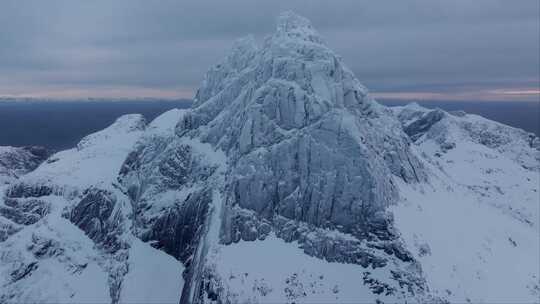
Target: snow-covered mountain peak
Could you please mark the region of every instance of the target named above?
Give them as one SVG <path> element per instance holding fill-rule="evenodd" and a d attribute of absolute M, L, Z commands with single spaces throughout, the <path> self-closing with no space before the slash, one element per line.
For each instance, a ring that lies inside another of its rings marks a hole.
<path fill-rule="evenodd" d="M 315 43 L 323 43 L 322 39 L 318 32 L 314 29 L 310 21 L 302 16 L 298 15 L 292 11 L 282 12 L 278 17 L 277 22 L 277 30 L 276 35 L 281 37 L 285 36 L 292 39 L 299 39 Z"/>
<path fill-rule="evenodd" d="M 226 83 L 234 81 L 240 76 L 244 69 L 248 68 L 255 59 L 259 49 L 253 35 L 248 35 L 244 37 L 237 39 L 233 44 L 227 56 L 218 64 L 210 68 L 205 75 L 202 83 L 194 98 L 193 104 L 194 108 L 200 106 L 210 98 L 217 94 L 224 89 Z"/>
<path fill-rule="evenodd" d="M 323 44 L 309 22 L 304 18 L 288 13 L 280 17 L 277 33 L 267 38 L 261 48 L 254 47 L 250 41 L 235 47 L 223 62 L 209 70 L 197 94 L 194 107 L 183 116 L 177 126 L 176 135 L 182 138 L 195 139 L 226 155 L 225 179 L 216 186 L 210 204 L 222 216 L 206 218 L 208 225 L 220 231 L 203 237 L 217 251 L 221 245 L 264 238 L 273 234 L 288 242 L 297 240 L 307 254 L 332 261 L 393 266 L 386 268 L 381 275 L 391 277 L 391 272 L 400 272 L 412 263 L 392 227 L 391 216 L 384 209 L 398 201 L 397 187 L 391 178 L 399 178 L 408 183 L 422 182 L 425 178 L 423 167 L 409 149 L 410 142 L 399 122 L 391 113 L 377 104 L 336 54 Z M 154 148 L 145 149 L 125 167 L 136 168 L 150 156 L 158 163 L 165 161 L 162 157 L 172 157 L 177 150 L 196 151 L 195 146 L 187 140 L 175 148 L 170 144 L 157 159 Z M 186 184 L 175 186 L 184 195 L 204 192 L 209 182 L 200 183 L 199 169 L 213 170 L 208 161 L 198 160 L 192 163 L 196 168 Z M 207 251 L 204 256 L 197 257 L 195 264 L 202 263 L 198 275 L 206 271 L 225 288 L 232 282 L 221 273 L 214 273 Z M 151 187 L 146 180 L 138 183 L 149 189 L 140 197 L 147 204 L 154 199 L 148 194 L 163 186 L 158 180 L 165 179 L 160 171 Z M 420 297 L 429 296 L 418 290 L 424 288 L 419 272 L 413 272 L 408 280 L 416 280 L 410 291 Z M 132 188 L 140 173 L 126 170 L 125 184 Z M 177 156 L 183 170 L 190 170 L 188 158 Z M 328 253 L 323 248 L 331 243 L 339 244 L 336 252 Z M 364 248 L 363 241 L 379 248 L 374 250 Z M 150 207 L 145 213 L 149 218 L 156 215 Z M 356 255 L 350 252 L 362 252 L 371 251 L 368 258 L 362 254 Z M 177 253 L 177 247 L 167 245 L 166 250 Z M 221 180 L 214 169 L 213 180 Z M 191 294 L 200 295 L 200 290 L 190 290 Z M 191 288 L 201 289 L 199 282 Z M 188 211 L 177 211 L 181 217 Z M 194 282 L 204 278 L 196 277 Z"/>
<path fill-rule="evenodd" d="M 76 148 L 57 153 L 32 172 L 0 191 L 0 302 L 136 302 L 189 303 L 399 303 L 534 302 L 540 292 L 538 266 L 538 180 L 536 140 L 524 132 L 472 115 L 425 109 L 418 105 L 391 109 L 378 104 L 333 51 L 323 44 L 308 20 L 287 12 L 280 18 L 278 29 L 259 48 L 251 37 L 236 41 L 229 55 L 207 72 L 191 109 L 167 111 L 147 125 L 140 115 L 123 116 L 107 128 L 84 138 Z"/>
<path fill-rule="evenodd" d="M 357 150 L 356 154 L 369 161 L 365 163 L 356 161 L 347 168 L 364 172 L 350 173 L 356 176 L 363 176 L 373 184 L 371 190 L 365 189 L 360 191 L 373 192 L 372 205 L 381 207 L 393 201 L 395 189 L 385 175 L 393 173 L 408 181 L 421 180 L 424 175 L 421 167 L 408 150 L 408 138 L 401 130 L 400 124 L 391 114 L 386 112 L 368 96 L 367 91 L 334 53 L 325 46 L 306 41 L 302 35 L 283 35 L 282 31 L 289 33 L 305 32 L 310 35 L 316 32 L 306 19 L 290 13 L 284 13 L 280 18 L 278 32 L 268 38 L 262 48 L 255 47 L 251 39 L 244 40 L 240 45 L 235 47 L 225 61 L 209 70 L 197 94 L 193 111 L 186 113 L 177 127 L 177 135 L 198 136 L 204 141 L 212 144 L 229 154 L 233 162 L 247 162 L 241 166 L 254 166 L 253 161 L 264 167 L 271 159 L 290 159 L 289 167 L 308 156 L 316 148 L 307 148 L 312 141 L 321 151 L 315 156 L 325 163 L 353 161 L 350 149 Z M 245 197 L 250 201 L 269 203 L 275 195 L 267 188 L 264 197 Z M 288 171 L 292 168 L 275 168 L 272 184 L 280 179 L 281 171 Z M 285 195 L 290 195 L 303 176 L 295 181 L 291 180 Z M 327 154 L 339 146 L 345 150 L 335 153 Z M 300 159 L 293 159 L 295 154 L 303 155 Z M 306 174 L 310 169 L 311 164 L 306 164 Z M 365 197 L 366 192 L 355 197 Z M 366 166 L 378 168 L 373 171 Z M 244 59 L 242 65 L 237 59 Z M 269 177 L 258 176 L 264 180 Z"/>
<path fill-rule="evenodd" d="M 255 39 L 253 35 L 248 35 L 246 36 L 235 40 L 227 58 L 227 62 L 230 66 L 232 68 L 237 71 L 240 71 L 247 67 L 251 62 L 259 48 Z"/>

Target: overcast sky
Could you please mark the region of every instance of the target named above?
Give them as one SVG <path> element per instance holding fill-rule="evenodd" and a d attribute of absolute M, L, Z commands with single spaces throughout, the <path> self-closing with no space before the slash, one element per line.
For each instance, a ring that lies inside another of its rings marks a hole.
<path fill-rule="evenodd" d="M 332 49 L 342 56 L 347 64 L 375 96 L 414 99 L 511 100 L 538 100 L 540 95 L 540 20 L 540 0 L 413 0 L 365 1 L 275 0 L 271 1 L 243 0 L 188 1 L 180 0 L 46 0 L 1 0 L 0 5 L 0 96 L 70 97 L 192 97 L 207 68 L 225 56 L 234 39 L 251 33 L 260 39 L 274 30 L 276 17 L 281 11 L 292 10 L 310 19 Z"/>

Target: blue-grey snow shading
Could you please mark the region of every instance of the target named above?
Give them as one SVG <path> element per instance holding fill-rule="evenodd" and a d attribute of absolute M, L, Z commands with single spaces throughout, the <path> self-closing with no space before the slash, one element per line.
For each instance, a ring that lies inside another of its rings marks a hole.
<path fill-rule="evenodd" d="M 289 12 L 279 16 L 277 30 L 259 46 L 250 37 L 238 40 L 229 56 L 207 72 L 191 109 L 168 111 L 149 123 L 140 115 L 124 115 L 109 127 L 86 137 L 75 148 L 52 155 L 34 171 L 18 177 L 1 187 L 0 223 L 6 237 L 0 250 L 0 301 L 5 303 L 42 302 L 307 303 L 378 303 L 511 302 L 533 302 L 539 297 L 539 260 L 538 208 L 540 140 L 532 134 L 467 113 L 425 109 L 417 105 L 389 108 L 377 104 L 336 54 L 329 50 L 308 20 Z"/>

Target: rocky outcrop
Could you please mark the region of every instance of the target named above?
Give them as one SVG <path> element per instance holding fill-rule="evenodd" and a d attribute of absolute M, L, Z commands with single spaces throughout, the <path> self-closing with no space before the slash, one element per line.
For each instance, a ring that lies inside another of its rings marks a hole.
<path fill-rule="evenodd" d="M 118 238 L 122 232 L 120 227 L 122 220 L 121 215 L 115 211 L 116 197 L 110 191 L 94 188 L 89 188 L 83 193 L 83 197 L 77 205 L 66 216 L 69 220 L 83 231 L 91 239 L 97 244 L 109 252 L 113 253 L 122 248 L 122 243 Z"/>
<path fill-rule="evenodd" d="M 416 144 L 433 141 L 439 145 L 441 153 L 451 150 L 460 142 L 472 142 L 500 152 L 518 162 L 524 167 L 540 171 L 540 138 L 531 133 L 495 122 L 476 115 L 459 112 L 448 113 L 439 109 L 430 109 L 422 107 L 417 104 L 410 104 L 403 107 L 396 107 L 392 109 L 396 116 L 402 124 L 405 131 Z"/>
<path fill-rule="evenodd" d="M 177 140 L 172 132 L 154 133 L 142 139 L 132 153 L 128 156 L 121 169 L 118 179 L 123 186 L 131 200 L 136 224 L 133 232 L 143 240 L 149 242 L 156 248 L 161 249 L 185 263 L 189 263 L 200 239 L 200 235 L 205 223 L 211 201 L 211 188 L 206 182 L 216 169 L 215 165 L 208 164 L 192 146 Z"/>
<path fill-rule="evenodd" d="M 128 198 L 109 182 L 109 176 L 116 176 L 122 162 L 126 157 L 136 139 L 144 130 L 145 122 L 141 115 L 127 115 L 120 118 L 108 128 L 85 137 L 79 144 L 77 148 L 57 153 L 34 170 L 19 177 L 6 187 L 0 190 L 0 264 L 0 303 L 47 301 L 58 302 L 87 302 L 89 297 L 99 302 L 109 301 L 115 303 L 119 301 L 123 279 L 128 270 L 128 262 L 130 246 L 129 237 L 125 235 L 128 211 L 125 207 Z M 58 282 L 58 286 L 50 285 L 49 281 Z M 2 281 L 6 274 L 12 279 Z M 92 290 L 91 295 L 86 290 Z"/>
<path fill-rule="evenodd" d="M 36 168 L 51 155 L 51 151 L 43 147 L 35 146 L 19 147 L 0 146 L 0 185 L 15 181 L 17 178 L 35 169 Z"/>
<path fill-rule="evenodd" d="M 48 213 L 50 208 L 48 203 L 42 200 L 36 199 L 24 199 L 6 198 L 4 201 L 4 206 L 0 206 L 0 215 L 12 221 L 17 224 L 24 225 L 30 225 L 35 223 L 42 218 Z"/>
<path fill-rule="evenodd" d="M 404 129 L 405 133 L 414 141 L 427 132 L 433 125 L 441 120 L 446 115 L 442 110 L 436 109 L 427 113 L 423 115 L 417 120 L 407 125 Z"/>

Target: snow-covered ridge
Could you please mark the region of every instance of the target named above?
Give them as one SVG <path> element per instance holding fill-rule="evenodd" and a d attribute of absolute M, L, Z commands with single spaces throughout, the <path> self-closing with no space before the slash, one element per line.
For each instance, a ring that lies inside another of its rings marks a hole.
<path fill-rule="evenodd" d="M 540 170 L 540 139 L 534 134 L 487 119 L 480 116 L 459 111 L 449 113 L 439 109 L 431 110 L 413 103 L 403 107 L 391 107 L 403 124 L 405 132 L 414 140 L 421 143 L 431 140 L 445 146 L 449 147 L 461 141 L 475 143 L 500 152 L 527 168 Z"/>
<path fill-rule="evenodd" d="M 431 288 L 452 302 L 506 302 L 533 303 L 538 299 L 540 292 L 539 270 L 540 242 L 539 228 L 540 208 L 540 154 L 539 139 L 533 134 L 474 115 L 461 112 L 449 113 L 437 109 L 431 110 L 413 104 L 403 107 L 391 108 L 402 122 L 405 130 L 414 141 L 416 150 L 432 173 L 429 184 L 418 187 L 401 183 L 400 188 L 403 201 L 395 207 L 394 215 L 397 226 L 411 251 L 421 263 Z"/>
<path fill-rule="evenodd" d="M 0 208 L 0 278 L 0 303 L 37 302 L 98 302 L 102 303 L 124 301 L 144 303 L 176 301 L 180 296 L 183 282 L 181 276 L 184 267 L 174 259 L 142 242 L 129 234 L 131 207 L 129 200 L 115 185 L 119 171 L 128 155 L 145 134 L 171 132 L 179 118 L 179 110 L 173 110 L 158 117 L 148 126 L 141 115 L 126 115 L 119 118 L 108 128 L 87 136 L 80 141 L 76 148 L 56 153 L 35 170 L 23 176 L 1 191 Z M 169 280 L 168 284 L 154 284 L 146 278 L 149 271 L 157 271 Z M 142 290 L 139 285 L 147 287 Z"/>
<path fill-rule="evenodd" d="M 142 115 L 136 114 L 132 115 L 125 115 L 119 118 L 110 126 L 105 129 L 89 135 L 85 137 L 78 143 L 76 148 L 59 152 L 53 155 L 44 163 L 34 171 L 25 176 L 22 182 L 35 182 L 50 183 L 83 189 L 100 184 L 110 184 L 115 181 L 121 166 L 127 155 L 132 149 L 135 143 L 143 133 L 146 123 Z"/>

